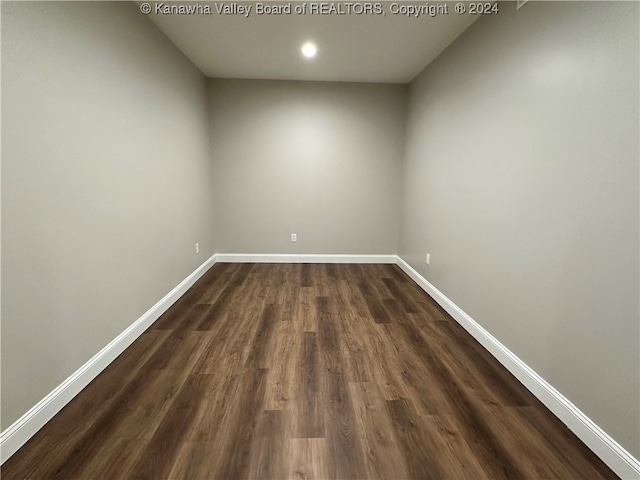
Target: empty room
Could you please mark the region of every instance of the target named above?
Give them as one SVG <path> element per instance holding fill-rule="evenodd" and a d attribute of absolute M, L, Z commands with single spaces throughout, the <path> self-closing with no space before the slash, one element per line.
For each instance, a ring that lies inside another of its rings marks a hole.
<path fill-rule="evenodd" d="M 3 479 L 595 479 L 640 479 L 640 10 L 639 1 L 373 2 L 253 1 L 132 1 L 0 1 L 1 53 L 1 397 L 0 470 Z"/>

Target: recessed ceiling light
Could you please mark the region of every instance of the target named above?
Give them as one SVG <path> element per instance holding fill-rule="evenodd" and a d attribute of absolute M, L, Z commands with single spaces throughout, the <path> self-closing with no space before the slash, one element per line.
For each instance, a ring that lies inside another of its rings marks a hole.
<path fill-rule="evenodd" d="M 315 44 L 311 42 L 306 42 L 306 43 L 302 45 L 301 50 L 303 55 L 308 58 L 311 58 L 315 56 L 317 51 L 317 48 Z"/>

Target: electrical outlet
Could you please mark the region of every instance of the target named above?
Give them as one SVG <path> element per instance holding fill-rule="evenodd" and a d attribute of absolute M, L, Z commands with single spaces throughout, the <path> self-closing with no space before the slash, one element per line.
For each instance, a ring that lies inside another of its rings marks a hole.
<path fill-rule="evenodd" d="M 426 255 L 426 264 L 429 265 L 430 265 L 430 255 L 428 252 Z"/>
<path fill-rule="evenodd" d="M 199 243 L 195 243 L 195 254 L 199 254 Z"/>
<path fill-rule="evenodd" d="M 292 233 L 291 236 L 291 242 L 293 243 L 297 242 L 297 235 L 296 233 Z"/>

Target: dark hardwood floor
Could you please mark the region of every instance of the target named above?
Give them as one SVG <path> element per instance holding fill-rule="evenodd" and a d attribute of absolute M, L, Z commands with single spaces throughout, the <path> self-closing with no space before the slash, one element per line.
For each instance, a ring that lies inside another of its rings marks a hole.
<path fill-rule="evenodd" d="M 577 438 L 395 265 L 279 264 L 216 264 L 164 315 L 2 467 L 2 479 L 248 479 L 584 479 L 617 478 Z"/>

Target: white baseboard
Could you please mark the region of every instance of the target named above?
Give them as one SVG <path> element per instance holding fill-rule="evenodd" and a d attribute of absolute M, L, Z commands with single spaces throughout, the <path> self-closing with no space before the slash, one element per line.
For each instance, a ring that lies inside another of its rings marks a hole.
<path fill-rule="evenodd" d="M 81 367 L 3 432 L 0 435 L 0 463 L 4 463 L 9 458 L 51 419 L 131 344 L 199 279 L 215 262 L 215 256 L 212 256 L 131 325 Z"/>
<path fill-rule="evenodd" d="M 486 349 L 548 408 L 610 468 L 623 479 L 640 479 L 640 461 L 635 458 L 571 402 L 468 315 L 401 258 L 397 256 L 397 264 L 406 273 Z"/>
<path fill-rule="evenodd" d="M 338 254 L 216 254 L 216 262 L 227 263 L 332 263 L 389 264 L 395 264 L 397 261 L 397 255 L 360 255 Z"/>

